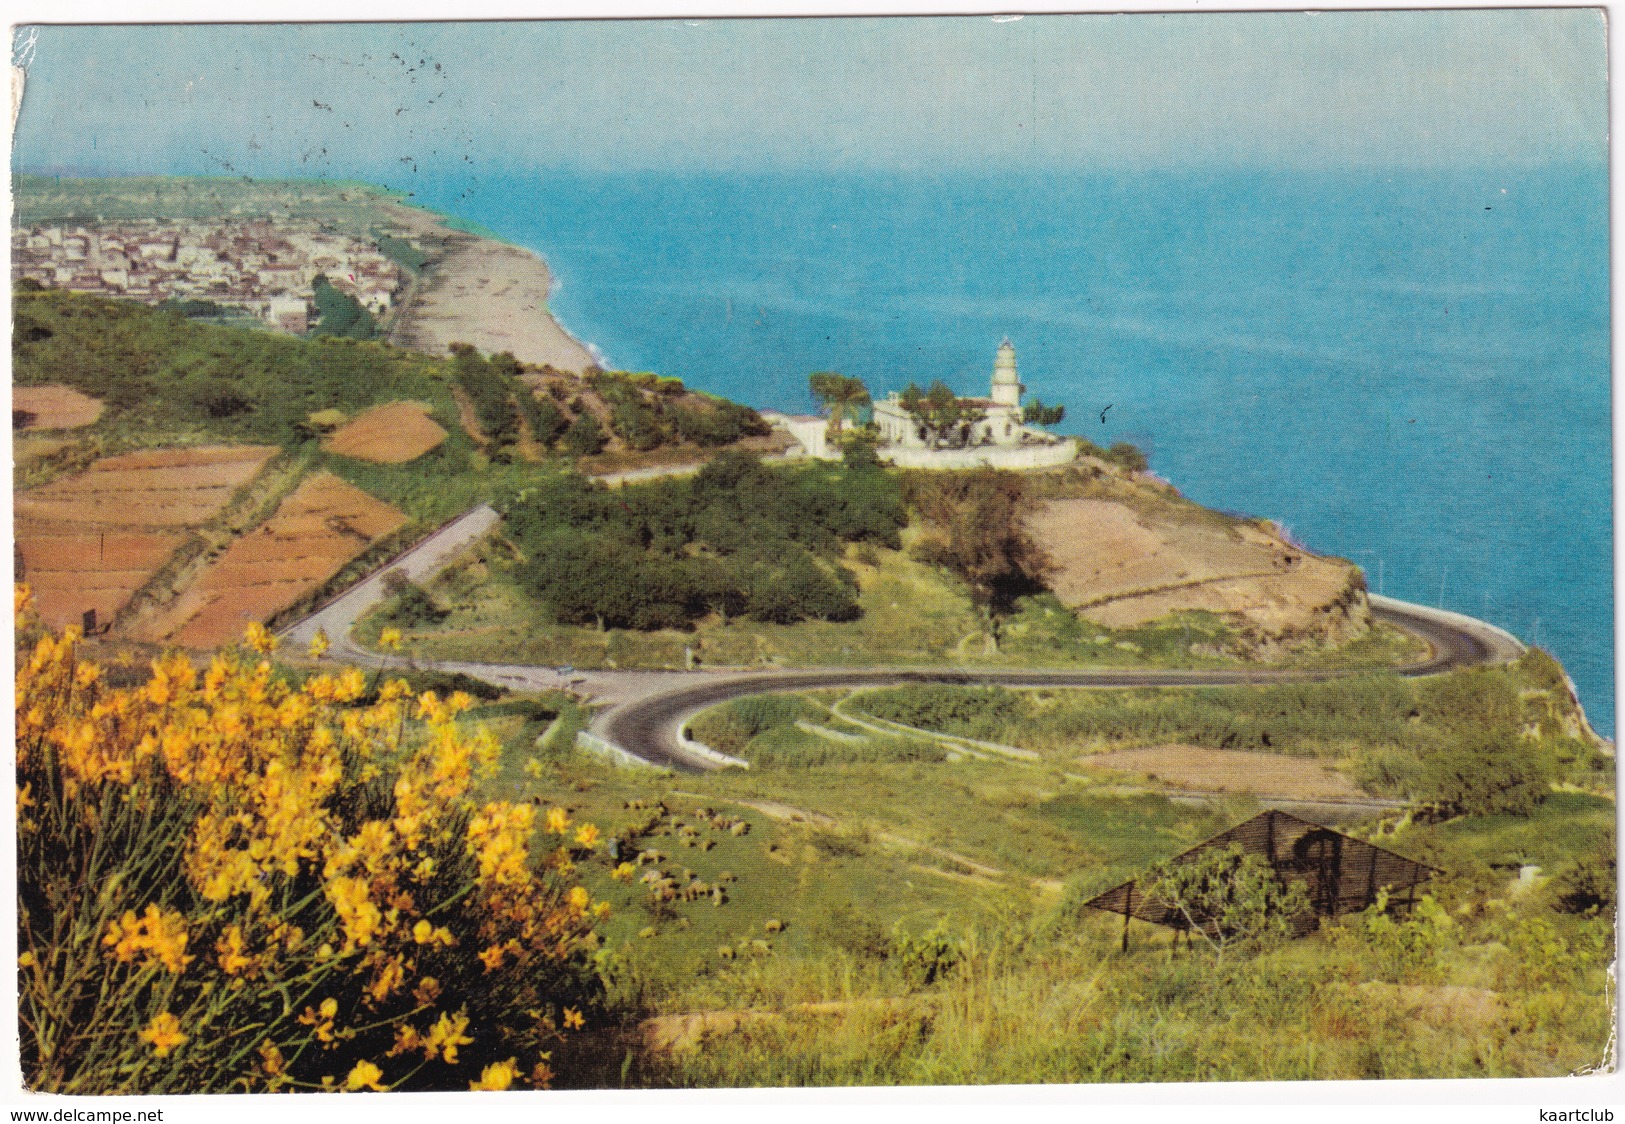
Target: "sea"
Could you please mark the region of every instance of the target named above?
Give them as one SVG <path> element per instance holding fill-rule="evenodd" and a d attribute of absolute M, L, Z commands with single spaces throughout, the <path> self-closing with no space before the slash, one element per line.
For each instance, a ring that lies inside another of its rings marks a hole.
<path fill-rule="evenodd" d="M 1067 407 L 1059 432 L 1141 446 L 1155 471 L 1202 505 L 1276 520 L 1309 549 L 1357 562 L 1375 592 L 1476 615 L 1554 653 L 1571 673 L 1593 726 L 1611 738 L 1615 724 L 1607 172 L 1598 165 L 1505 170 L 1094 172 L 889 176 L 860 172 L 737 174 L 526 172 L 418 180 L 413 201 L 471 221 L 546 257 L 559 281 L 552 305 L 561 322 L 615 368 L 658 372 L 757 407 L 810 413 L 807 374 L 827 369 L 862 378 L 875 395 L 940 378 L 961 393 L 985 392 L 999 340 L 1012 339 L 1029 396 Z"/>

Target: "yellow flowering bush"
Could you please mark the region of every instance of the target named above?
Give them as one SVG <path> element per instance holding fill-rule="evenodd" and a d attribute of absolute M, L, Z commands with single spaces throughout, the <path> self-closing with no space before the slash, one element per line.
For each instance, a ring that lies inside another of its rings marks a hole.
<path fill-rule="evenodd" d="M 568 877 L 568 854 L 531 841 L 540 828 L 533 806 L 477 802 L 472 785 L 496 763 L 496 742 L 460 718 L 470 699 L 416 694 L 398 679 L 369 690 L 360 671 L 319 674 L 296 686 L 277 678 L 268 659 L 276 639 L 256 625 L 240 651 L 220 653 L 204 668 L 177 654 L 156 660 L 144 682 L 119 687 L 80 654 L 77 631 L 46 634 L 20 611 L 16 690 L 20 1017 L 23 1067 L 30 1088 L 61 1093 L 512 1088 L 547 1085 L 554 1049 L 604 1013 L 603 985 L 592 969 L 593 923 L 605 910 Z"/>

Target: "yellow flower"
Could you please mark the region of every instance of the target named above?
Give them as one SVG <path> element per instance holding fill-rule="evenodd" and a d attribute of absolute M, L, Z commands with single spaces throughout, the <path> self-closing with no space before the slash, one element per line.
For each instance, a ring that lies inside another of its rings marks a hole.
<path fill-rule="evenodd" d="M 240 928 L 236 925 L 231 925 L 215 945 L 219 966 L 228 975 L 234 976 L 253 965 L 253 960 L 244 953 L 244 944 Z"/>
<path fill-rule="evenodd" d="M 512 1084 L 516 1075 L 516 1058 L 511 1058 L 505 1061 L 491 1064 L 484 1069 L 479 1080 L 470 1084 L 471 1091 L 499 1091 L 508 1089 Z"/>
<path fill-rule="evenodd" d="M 381 1070 L 371 1061 L 364 1060 L 357 1063 L 347 1076 L 346 1087 L 349 1091 L 359 1091 L 365 1089 L 376 1091 L 385 1091 L 379 1081 L 382 1076 Z"/>
<path fill-rule="evenodd" d="M 402 644 L 402 635 L 400 629 L 393 627 L 386 627 L 380 632 L 378 644 L 381 649 L 388 651 L 400 651 Z"/>
<path fill-rule="evenodd" d="M 415 943 L 424 944 L 432 940 L 433 934 L 433 927 L 429 921 L 419 919 L 413 929 L 413 936 Z"/>
<path fill-rule="evenodd" d="M 184 917 L 178 912 L 162 912 L 156 904 L 149 904 L 139 920 L 133 911 L 126 911 L 122 917 L 111 922 L 102 942 L 103 946 L 111 949 L 118 962 L 130 962 L 138 956 L 161 963 L 169 972 L 178 974 L 195 958 L 184 953 L 188 938 Z"/>
<path fill-rule="evenodd" d="M 630 882 L 636 874 L 636 868 L 629 862 L 622 862 L 612 871 L 611 876 L 615 881 Z"/>
<path fill-rule="evenodd" d="M 487 972 L 495 970 L 501 967 L 503 962 L 503 950 L 501 946 L 493 945 L 477 954 Z"/>
<path fill-rule="evenodd" d="M 599 830 L 594 824 L 582 824 L 575 833 L 575 839 L 578 845 L 590 849 L 596 846 L 600 836 Z"/>
<path fill-rule="evenodd" d="M 261 623 L 256 622 L 249 625 L 245 632 L 245 645 L 261 655 L 269 655 L 275 650 L 279 642 Z"/>
<path fill-rule="evenodd" d="M 441 988 L 436 977 L 426 976 L 421 978 L 413 993 L 414 1002 L 421 1006 L 429 1006 L 440 996 Z"/>
<path fill-rule="evenodd" d="M 463 1033 L 468 1028 L 469 1020 L 466 1014 L 460 1013 L 454 1016 L 442 1012 L 424 1043 L 426 1056 L 431 1060 L 439 1053 L 447 1063 L 456 1065 L 458 1046 L 470 1044 L 475 1040 Z"/>
<path fill-rule="evenodd" d="M 167 1011 L 156 1016 L 147 1027 L 138 1034 L 139 1039 L 150 1044 L 156 1056 L 161 1057 L 167 1056 L 172 1050 L 187 1041 L 188 1036 L 180 1032 L 178 1019 Z"/>
<path fill-rule="evenodd" d="M 330 997 L 323 1000 L 319 1007 L 319 1014 L 325 1019 L 333 1019 L 336 1015 L 338 1011 L 338 1004 L 335 998 Z"/>
<path fill-rule="evenodd" d="M 590 901 L 589 892 L 583 887 L 578 885 L 571 888 L 568 895 L 568 901 L 571 908 L 578 912 L 584 912 L 587 908 Z"/>
<path fill-rule="evenodd" d="M 565 808 L 553 807 L 548 810 L 545 820 L 545 827 L 549 833 L 562 835 L 569 829 L 571 822 Z"/>
<path fill-rule="evenodd" d="M 286 1062 L 279 1048 L 267 1039 L 262 1042 L 258 1048 L 263 1067 L 268 1075 L 274 1078 L 282 1075 L 286 1069 Z"/>
<path fill-rule="evenodd" d="M 580 1011 L 574 1008 L 566 1008 L 564 1012 L 564 1025 L 566 1029 L 579 1029 L 584 1027 L 585 1021 L 583 1016 Z"/>
<path fill-rule="evenodd" d="M 369 945 L 380 927 L 383 919 L 380 911 L 370 898 L 366 882 L 355 877 L 334 878 L 326 887 L 326 895 L 343 923 L 346 937 L 345 951 Z"/>
<path fill-rule="evenodd" d="M 312 637 L 309 646 L 309 655 L 315 659 L 319 659 L 330 649 L 330 641 L 324 630 L 318 629 Z"/>
<path fill-rule="evenodd" d="M 19 967 L 24 968 L 32 967 L 37 963 L 37 959 L 34 953 L 30 950 L 23 953 L 18 957 L 18 963 Z"/>

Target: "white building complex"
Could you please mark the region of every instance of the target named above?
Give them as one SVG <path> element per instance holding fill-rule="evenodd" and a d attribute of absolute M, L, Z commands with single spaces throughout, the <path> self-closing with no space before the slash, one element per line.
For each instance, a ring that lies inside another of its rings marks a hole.
<path fill-rule="evenodd" d="M 989 397 L 960 399 L 960 404 L 968 408 L 969 417 L 946 433 L 934 433 L 904 405 L 901 395 L 895 391 L 873 406 L 874 421 L 879 429 L 882 448 L 896 451 L 954 449 L 1021 446 L 1024 439 L 1039 438 L 1048 444 L 1053 438 L 1026 429 L 1023 425 L 1021 399 L 1025 389 L 1019 381 L 1014 347 L 1007 337 L 997 349 Z"/>
<path fill-rule="evenodd" d="M 873 405 L 873 422 L 878 432 L 878 456 L 896 466 L 914 468 L 971 468 L 983 466 L 1013 469 L 1043 468 L 1069 463 L 1079 452 L 1075 439 L 1057 437 L 1023 423 L 1022 397 L 1026 388 L 1020 383 L 1014 347 L 1007 337 L 996 352 L 989 396 L 957 399 L 962 416 L 951 425 L 932 427 L 907 407 L 901 394 L 895 391 Z M 769 414 L 763 416 L 795 437 L 807 455 L 831 459 L 841 455 L 826 442 L 824 419 Z"/>

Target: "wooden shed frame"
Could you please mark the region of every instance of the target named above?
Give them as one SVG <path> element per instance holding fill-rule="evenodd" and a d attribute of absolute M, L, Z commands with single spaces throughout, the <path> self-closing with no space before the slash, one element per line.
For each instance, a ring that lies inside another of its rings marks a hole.
<path fill-rule="evenodd" d="M 1261 854 L 1279 877 L 1305 881 L 1313 911 L 1298 922 L 1296 936 L 1313 930 L 1322 917 L 1333 917 L 1371 907 L 1381 891 L 1403 891 L 1403 896 L 1394 900 L 1395 907 L 1409 910 L 1414 904 L 1417 886 L 1440 872 L 1433 867 L 1324 826 L 1272 809 L 1214 836 L 1169 860 L 1171 865 L 1185 864 L 1212 850 L 1238 845 L 1244 853 Z M 1192 925 L 1182 911 L 1143 893 L 1135 877 L 1085 902 L 1085 907 L 1123 916 L 1122 948 L 1126 951 L 1131 917 L 1185 933 Z M 1211 919 L 1197 918 L 1198 924 L 1205 924 Z"/>

